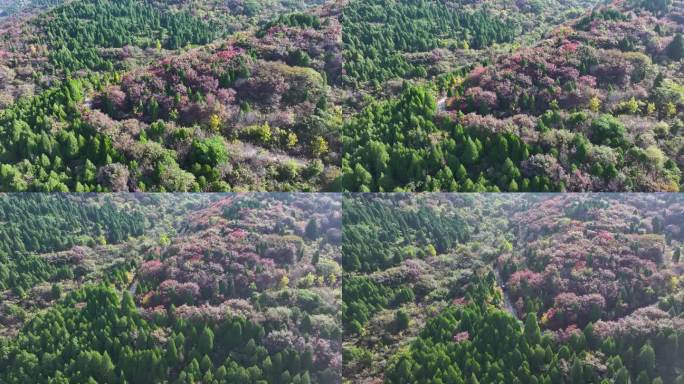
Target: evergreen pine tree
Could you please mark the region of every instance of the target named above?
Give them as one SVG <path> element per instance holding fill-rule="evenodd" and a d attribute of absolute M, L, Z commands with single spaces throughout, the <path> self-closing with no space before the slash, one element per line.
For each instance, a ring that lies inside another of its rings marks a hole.
<path fill-rule="evenodd" d="M 684 58 L 684 38 L 682 33 L 677 33 L 672 41 L 667 48 L 667 55 L 673 60 L 678 61 Z"/>
<path fill-rule="evenodd" d="M 200 336 L 199 343 L 199 349 L 200 353 L 205 354 L 209 354 L 213 350 L 214 342 L 214 334 L 211 329 L 205 326 Z"/>
<path fill-rule="evenodd" d="M 537 321 L 536 314 L 529 312 L 526 319 L 524 331 L 525 337 L 529 344 L 534 345 L 540 343 L 541 339 L 541 331 Z"/>

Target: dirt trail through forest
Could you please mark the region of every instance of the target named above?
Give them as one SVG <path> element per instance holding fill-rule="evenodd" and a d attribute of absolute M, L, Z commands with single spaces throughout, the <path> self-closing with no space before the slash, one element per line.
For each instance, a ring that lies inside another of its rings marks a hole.
<path fill-rule="evenodd" d="M 501 287 L 503 295 L 504 305 L 504 309 L 510 313 L 517 318 L 517 315 L 514 307 L 506 290 L 505 285 L 502 279 L 498 270 L 494 269 L 495 276 L 499 286 Z"/>

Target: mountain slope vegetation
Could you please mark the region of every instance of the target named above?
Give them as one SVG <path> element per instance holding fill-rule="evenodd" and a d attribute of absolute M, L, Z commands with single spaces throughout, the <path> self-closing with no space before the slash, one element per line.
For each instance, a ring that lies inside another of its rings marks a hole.
<path fill-rule="evenodd" d="M 24 18 L 8 20 L 0 48 L 3 56 L 2 96 L 0 159 L 3 191 L 241 191 L 333 190 L 339 173 L 341 110 L 333 101 L 337 99 L 341 67 L 340 32 L 337 7 L 309 2 L 294 5 L 246 3 L 126 1 L 78 0 Z M 316 20 L 316 24 L 291 22 L 302 19 Z"/>
<path fill-rule="evenodd" d="M 680 3 L 627 1 L 598 5 L 548 29 L 543 38 L 532 43 L 513 42 L 498 48 L 476 50 L 449 46 L 446 42 L 426 44 L 422 59 L 406 54 L 400 57 L 412 57 L 421 70 L 388 73 L 388 77 L 412 83 L 408 85 L 389 81 L 380 84 L 360 75 L 358 80 L 367 101 L 359 104 L 361 110 L 344 125 L 343 189 L 354 191 L 665 191 L 678 191 L 681 181 L 682 55 L 681 7 Z M 352 66 L 363 60 L 353 43 L 346 47 L 354 58 L 345 64 Z M 384 36 L 376 36 L 377 45 L 393 47 L 383 41 Z M 460 36 L 460 45 L 471 45 L 466 36 Z M 419 25 L 421 15 L 406 17 Z M 495 6 L 486 1 L 485 9 L 496 12 Z M 453 7 L 469 9 L 467 5 L 444 3 Z M 375 28 L 385 21 L 379 19 L 370 24 Z M 473 56 L 461 61 L 455 57 L 467 54 Z M 411 35 L 409 31 L 403 31 L 400 41 Z M 382 65 L 383 70 L 391 71 L 392 65 Z M 487 23 L 480 20 L 480 26 L 486 29 Z"/>
<path fill-rule="evenodd" d="M 16 206 L 15 211 L 35 211 L 25 221 L 56 223 L 71 212 L 74 220 L 83 220 L 83 225 L 38 227 L 35 231 L 25 225 L 12 232 L 41 246 L 25 251 L 23 244 L 5 243 L 9 257 L 0 256 L 0 278 L 5 277 L 8 259 L 12 284 L 19 268 L 21 284 L 13 288 L 0 279 L 0 380 L 4 383 L 45 382 L 63 383 L 74 382 L 120 383 L 169 382 L 339 383 L 341 376 L 341 324 L 339 319 L 341 275 L 340 258 L 341 220 L 339 195 L 243 195 L 194 194 L 172 195 L 124 194 L 106 195 L 15 195 L 2 196 L 1 203 Z M 133 230 L 144 229 L 123 239 L 117 238 L 133 218 Z M 52 236 L 63 236 L 71 244 L 51 244 Z"/>
<path fill-rule="evenodd" d="M 416 237 L 383 236 L 373 242 L 373 248 L 405 248 L 395 263 L 378 265 L 374 270 L 347 270 L 343 292 L 344 343 L 344 377 L 348 382 L 429 383 L 509 382 L 514 383 L 681 383 L 683 323 L 680 302 L 682 295 L 681 239 L 682 201 L 677 195 L 585 194 L 377 194 L 347 197 L 354 207 L 365 199 L 369 212 L 396 211 L 395 216 L 382 215 L 384 228 L 401 227 L 405 233 L 422 233 Z M 438 232 L 421 232 L 422 225 L 405 217 L 417 218 L 416 211 L 438 212 L 468 235 L 439 250 L 429 246 L 444 239 Z M 356 256 L 358 247 L 343 247 L 343 260 Z M 353 227 L 374 221 L 367 216 L 358 215 Z"/>

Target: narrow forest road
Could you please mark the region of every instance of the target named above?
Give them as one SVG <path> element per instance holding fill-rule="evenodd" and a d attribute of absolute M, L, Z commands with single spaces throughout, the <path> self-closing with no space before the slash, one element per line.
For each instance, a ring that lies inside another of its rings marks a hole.
<path fill-rule="evenodd" d="M 505 285 L 502 279 L 498 270 L 494 269 L 495 276 L 498 283 L 502 291 L 504 303 L 504 309 L 510 313 L 515 317 L 517 318 L 517 314 L 515 309 L 505 288 Z"/>
<path fill-rule="evenodd" d="M 445 112 L 446 110 L 446 102 L 447 98 L 446 97 L 442 97 L 444 98 L 439 99 L 437 103 L 437 108 L 438 112 Z"/>
<path fill-rule="evenodd" d="M 134 298 L 136 293 L 138 284 L 137 280 L 134 280 L 133 282 L 128 289 L 129 292 Z"/>

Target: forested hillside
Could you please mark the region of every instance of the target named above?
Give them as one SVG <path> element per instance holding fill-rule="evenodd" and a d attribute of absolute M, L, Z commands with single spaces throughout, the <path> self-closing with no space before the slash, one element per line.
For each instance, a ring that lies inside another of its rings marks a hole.
<path fill-rule="evenodd" d="M 60 274 L 44 277 L 47 282 L 26 292 L 8 291 L 0 284 L 0 379 L 3 383 L 48 382 L 118 383 L 191 382 L 224 383 L 243 382 L 266 383 L 337 383 L 341 380 L 340 265 L 341 217 L 339 196 L 333 195 L 113 195 L 108 197 L 57 195 L 21 202 L 22 194 L 3 197 L 20 209 L 36 211 L 35 219 L 49 221 L 73 211 L 74 220 L 82 219 L 81 226 L 50 227 L 33 234 L 23 226 L 19 236 L 38 239 L 41 253 L 31 253 L 33 261 L 45 269 L 60 267 Z M 117 234 L 128 216 L 120 217 L 119 209 L 136 212 L 136 223 L 155 225 L 116 244 L 106 245 L 103 236 Z M 80 234 L 83 245 L 52 246 L 48 236 Z M 18 245 L 8 243 L 10 258 L 0 258 L 0 269 L 20 255 Z M 39 274 L 45 271 L 34 266 L 30 270 Z M 48 207 L 45 200 L 54 200 L 54 207 Z M 85 242 L 91 237 L 102 243 Z"/>
<path fill-rule="evenodd" d="M 440 251 L 421 252 L 366 272 L 348 272 L 343 290 L 344 348 L 344 377 L 347 382 L 430 383 L 440 382 L 465 383 L 503 382 L 522 383 L 678 383 L 683 382 L 681 341 L 684 333 L 680 301 L 682 294 L 681 242 L 682 200 L 678 195 L 499 195 L 495 194 L 419 196 L 392 194 L 365 198 L 370 211 L 395 210 L 405 215 L 384 216 L 384 227 L 406 227 L 405 232 L 419 229 L 415 206 L 441 213 L 468 235 Z M 417 238 L 405 237 L 406 247 L 421 248 L 444 237 L 435 232 L 425 232 Z M 382 233 L 374 248 L 392 247 L 403 242 Z M 355 249 L 343 244 L 343 260 L 355 254 Z M 404 216 L 412 212 L 413 222 Z M 354 205 L 362 199 L 353 197 Z"/>
<path fill-rule="evenodd" d="M 344 379 L 349 382 L 363 382 L 374 377 L 380 377 L 387 360 L 400 348 L 402 334 L 416 334 L 430 315 L 415 310 L 417 303 L 435 303 L 450 289 L 460 290 L 455 281 L 452 287 L 445 279 L 435 278 L 431 272 L 452 270 L 458 265 L 472 266 L 472 260 L 451 258 L 454 249 L 467 240 L 476 229 L 460 215 L 458 206 L 464 203 L 463 196 L 392 194 L 385 197 L 380 195 L 345 195 L 343 202 L 343 236 L 342 257 L 344 269 L 343 302 L 342 316 L 345 334 L 344 358 Z"/>
<path fill-rule="evenodd" d="M 679 191 L 681 181 L 682 59 L 684 50 L 681 3 L 668 1 L 518 1 L 370 0 L 283 2 L 231 1 L 227 2 L 128 0 L 79 0 L 6 19 L 0 29 L 0 161 L 2 190 L 9 191 L 474 191 Z"/>
<path fill-rule="evenodd" d="M 341 72 L 340 31 L 337 6 L 306 1 L 300 4 L 264 4 L 257 2 L 182 2 L 79 0 L 30 16 L 5 21 L 0 44 L 0 90 L 0 157 L 0 184 L 5 191 L 245 191 L 329 190 L 338 188 L 342 111 L 336 103 Z"/>
<path fill-rule="evenodd" d="M 682 60 L 681 4 L 675 2 L 621 1 L 579 12 L 567 10 L 564 16 L 577 18 L 548 17 L 557 24 L 546 29 L 543 38 L 532 42 L 507 38 L 507 34 L 518 35 L 516 27 L 525 23 L 525 12 L 548 13 L 550 7 L 522 7 L 515 18 L 477 16 L 475 32 L 468 28 L 469 22 L 455 18 L 440 21 L 444 34 L 427 33 L 420 12 L 406 14 L 396 36 L 370 32 L 362 45 L 370 47 L 362 54 L 354 37 L 359 34 L 350 20 L 346 25 L 352 33 L 344 34 L 346 75 L 367 95 L 357 104 L 362 110 L 343 125 L 343 188 L 352 191 L 679 191 L 681 164 Z M 371 2 L 357 1 L 368 21 L 360 25 L 367 29 L 393 25 L 392 13 L 379 17 L 383 8 L 371 6 Z M 463 9 L 456 14 L 465 17 L 473 5 L 435 2 L 448 9 Z M 494 2 L 486 2 L 477 15 L 501 12 Z M 387 60 L 371 77 L 373 60 Z M 486 50 L 484 42 L 498 42 L 506 44 Z M 414 41 L 402 51 L 403 41 Z M 387 52 L 397 46 L 396 56 Z M 421 47 L 422 55 L 410 53 Z M 461 32 L 448 35 L 455 28 Z"/>
<path fill-rule="evenodd" d="M 109 201 L 99 204 L 86 204 L 80 199 L 69 199 L 43 195 L 5 195 L 0 198 L 0 221 L 3 225 L 0 229 L 0 292 L 10 288 L 19 297 L 25 296 L 27 290 L 44 281 L 56 281 L 74 276 L 75 263 L 52 263 L 37 254 L 61 251 L 77 246 L 87 245 L 93 247 L 97 244 L 118 244 L 130 238 L 142 235 L 145 228 L 145 222 L 139 212 L 126 213 Z"/>
<path fill-rule="evenodd" d="M 380 87 L 381 82 L 394 78 L 426 77 L 428 73 L 423 62 L 431 60 L 429 52 L 433 52 L 438 48 L 469 48 L 478 49 L 497 43 L 511 42 L 520 31 L 515 25 L 483 10 L 463 12 L 465 10 L 443 1 L 425 1 L 357 0 L 352 2 L 343 10 L 343 41 L 345 45 L 345 70 L 349 82 L 369 82 L 375 87 Z"/>
<path fill-rule="evenodd" d="M 189 197 L 181 201 L 172 197 L 163 198 L 137 195 L 80 195 L 7 194 L 0 196 L 2 230 L 0 235 L 0 335 L 14 335 L 25 321 L 38 311 L 51 305 L 65 293 L 92 282 L 106 281 L 121 287 L 128 283 L 131 269 L 141 260 L 145 249 L 157 243 L 159 237 L 171 232 L 175 220 L 170 214 L 180 212 L 193 202 L 208 200 L 208 197 Z"/>
<path fill-rule="evenodd" d="M 67 74 L 82 69 L 90 69 L 113 70 L 115 62 L 101 57 L 98 48 L 121 48 L 125 46 L 150 47 L 176 49 L 192 44 L 206 44 L 215 38 L 220 30 L 213 29 L 205 22 L 185 12 L 174 13 L 157 11 L 150 3 L 130 1 L 93 1 L 89 3 L 75 2 L 48 13 L 36 21 L 37 27 L 46 37 L 38 41 L 49 50 L 48 59 L 54 69 L 63 71 Z"/>

